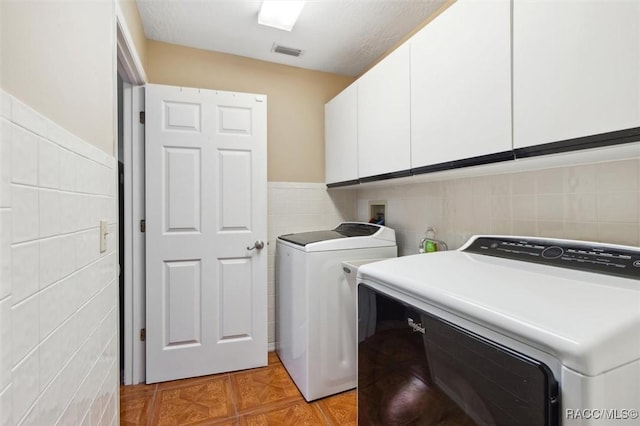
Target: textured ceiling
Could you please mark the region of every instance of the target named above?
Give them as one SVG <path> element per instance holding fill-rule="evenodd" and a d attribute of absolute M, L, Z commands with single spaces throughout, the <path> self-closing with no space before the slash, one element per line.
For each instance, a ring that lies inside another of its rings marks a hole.
<path fill-rule="evenodd" d="M 261 1 L 249 0 L 136 0 L 147 38 L 174 44 L 248 57 L 271 62 L 350 76 L 358 76 L 380 56 L 442 5 L 445 0 L 308 0 L 293 30 L 288 32 L 256 24 Z M 274 43 L 289 47 L 303 50 L 303 55 L 297 58 L 271 52 Z"/>

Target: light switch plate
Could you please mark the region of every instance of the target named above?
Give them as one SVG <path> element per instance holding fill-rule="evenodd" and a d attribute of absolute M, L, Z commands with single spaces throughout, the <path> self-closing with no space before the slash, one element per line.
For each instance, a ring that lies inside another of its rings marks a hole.
<path fill-rule="evenodd" d="M 106 252 L 107 248 L 107 240 L 108 228 L 107 221 L 105 220 L 101 220 L 100 223 L 100 253 L 102 253 Z"/>

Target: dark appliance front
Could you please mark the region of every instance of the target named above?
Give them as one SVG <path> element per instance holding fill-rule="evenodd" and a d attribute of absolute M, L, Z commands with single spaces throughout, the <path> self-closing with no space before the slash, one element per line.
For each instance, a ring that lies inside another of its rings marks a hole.
<path fill-rule="evenodd" d="M 551 371 L 545 364 L 503 346 L 360 283 L 358 290 L 358 425 L 557 425 L 559 421 L 558 385 Z"/>

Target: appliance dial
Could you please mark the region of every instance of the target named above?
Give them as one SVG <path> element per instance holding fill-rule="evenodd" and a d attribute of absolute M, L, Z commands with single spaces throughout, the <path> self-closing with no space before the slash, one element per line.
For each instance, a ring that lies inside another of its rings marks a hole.
<path fill-rule="evenodd" d="M 564 254 L 564 250 L 561 247 L 557 246 L 551 246 L 546 248 L 545 248 L 542 253 L 542 257 L 548 259 L 555 259 L 560 257 Z"/>

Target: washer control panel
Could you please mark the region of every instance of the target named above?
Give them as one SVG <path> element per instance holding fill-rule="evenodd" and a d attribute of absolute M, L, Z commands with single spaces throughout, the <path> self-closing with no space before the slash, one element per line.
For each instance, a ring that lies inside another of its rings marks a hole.
<path fill-rule="evenodd" d="M 481 236 L 472 241 L 463 251 L 498 257 L 568 268 L 619 276 L 634 279 L 640 279 L 640 248 L 636 250 L 603 246 L 575 241 L 548 240 L 535 238 L 526 239 L 518 238 Z"/>

